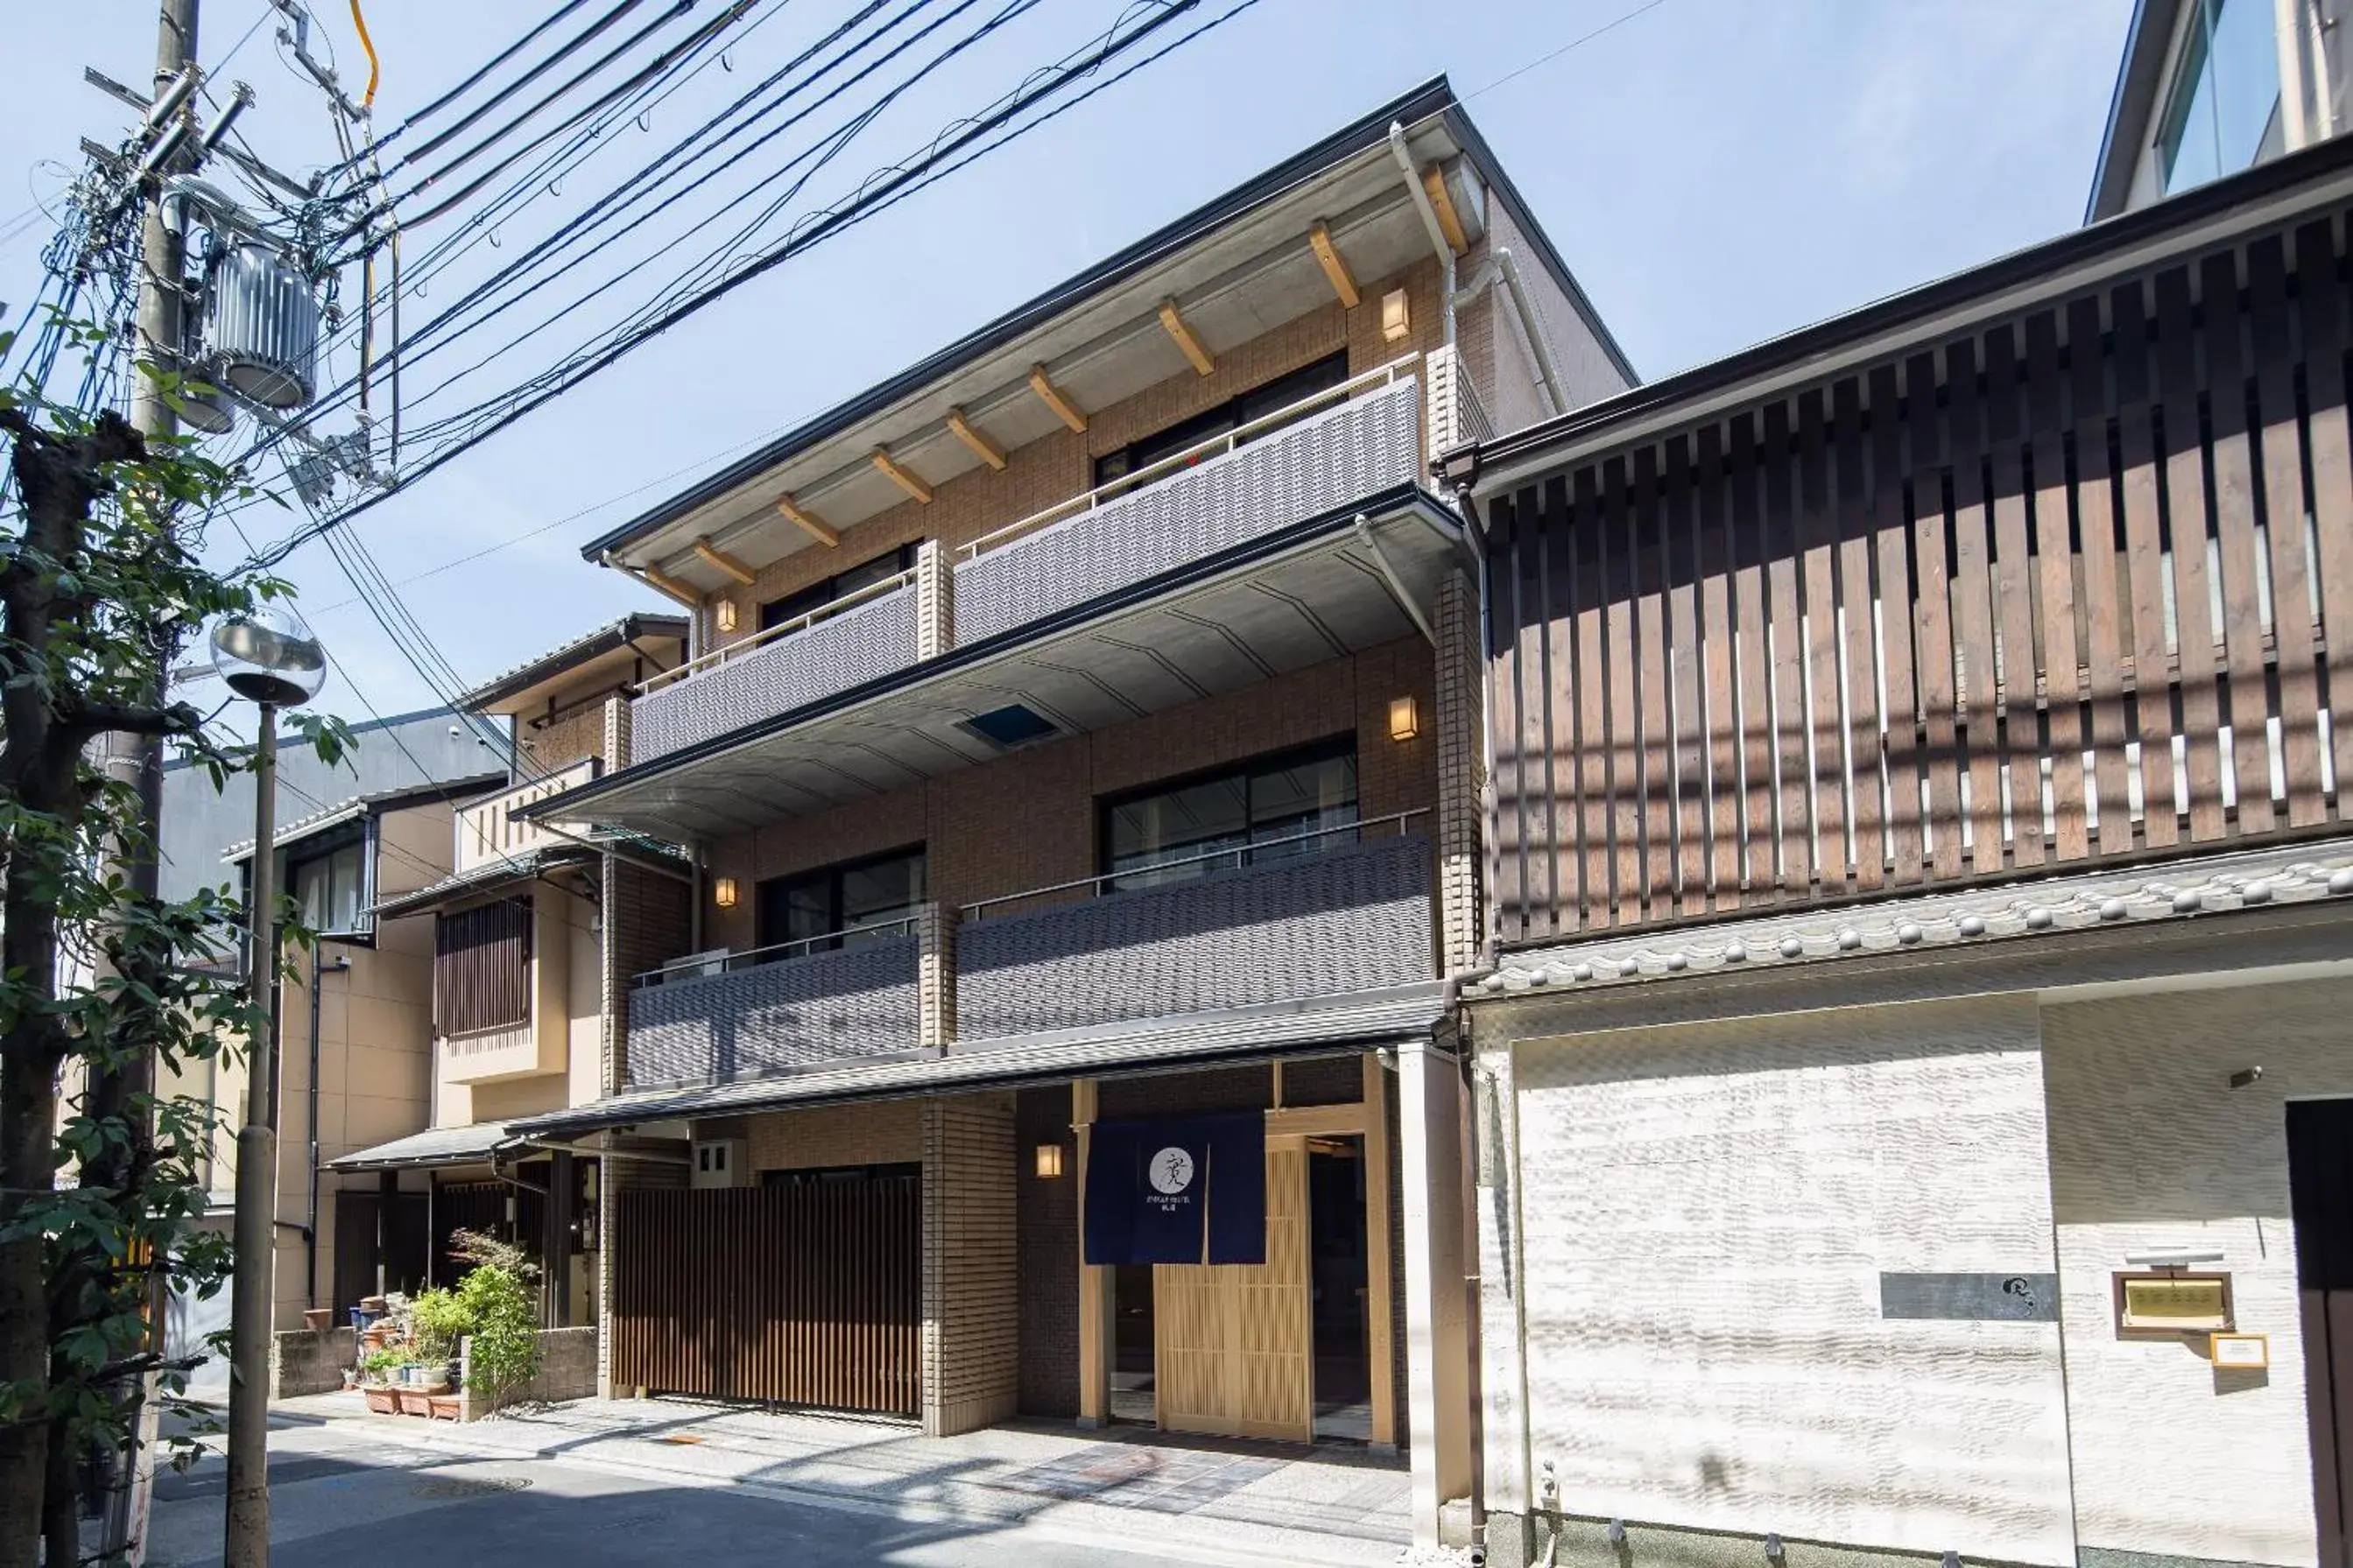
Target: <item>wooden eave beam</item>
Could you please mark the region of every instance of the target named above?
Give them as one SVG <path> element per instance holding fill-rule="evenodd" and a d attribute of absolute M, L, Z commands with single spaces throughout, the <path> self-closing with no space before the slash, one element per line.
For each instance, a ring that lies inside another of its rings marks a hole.
<path fill-rule="evenodd" d="M 807 533 L 819 544 L 828 549 L 839 548 L 840 536 L 837 530 L 800 506 L 788 493 L 778 499 L 775 504 L 779 514 Z"/>
<path fill-rule="evenodd" d="M 1088 428 L 1088 417 L 1052 383 L 1043 364 L 1032 366 L 1028 379 L 1029 387 L 1071 432 L 1083 434 Z"/>
<path fill-rule="evenodd" d="M 918 503 L 928 504 L 934 500 L 933 490 L 923 480 L 894 460 L 885 447 L 878 446 L 870 454 L 871 460 L 877 469 L 895 483 Z"/>
<path fill-rule="evenodd" d="M 1317 258 L 1344 309 L 1355 309 L 1360 301 L 1360 292 L 1345 259 L 1338 251 L 1325 223 L 1318 218 L 1311 227 L 1308 238 Z"/>
<path fill-rule="evenodd" d="M 1005 454 L 972 426 L 961 407 L 952 407 L 948 412 L 945 422 L 948 428 L 977 457 L 993 470 L 1002 471 L 1008 465 Z"/>
<path fill-rule="evenodd" d="M 1215 361 L 1182 317 L 1175 299 L 1163 300 L 1158 309 L 1158 317 L 1164 328 L 1200 376 L 1207 377 L 1215 372 Z"/>
<path fill-rule="evenodd" d="M 1464 256 L 1470 248 L 1470 241 L 1452 201 L 1441 168 L 1435 163 L 1422 169 L 1422 183 L 1448 244 L 1457 257 Z"/>
<path fill-rule="evenodd" d="M 697 538 L 691 546 L 697 556 L 741 585 L 749 586 L 756 580 L 756 573 L 741 560 L 712 545 L 707 538 Z"/>
<path fill-rule="evenodd" d="M 607 551 L 599 555 L 601 563 L 635 578 L 689 608 L 699 608 L 704 596 L 700 590 L 651 566 L 635 567 L 622 562 Z"/>

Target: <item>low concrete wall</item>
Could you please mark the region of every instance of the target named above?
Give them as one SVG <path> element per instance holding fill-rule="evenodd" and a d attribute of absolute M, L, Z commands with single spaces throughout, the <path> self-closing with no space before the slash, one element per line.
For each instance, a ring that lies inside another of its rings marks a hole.
<path fill-rule="evenodd" d="M 355 1363 L 353 1331 L 349 1326 L 320 1331 L 301 1329 L 273 1332 L 270 1344 L 269 1396 L 272 1401 L 341 1389 L 343 1371 Z"/>
<path fill-rule="evenodd" d="M 507 1397 L 505 1404 L 551 1403 L 595 1396 L 597 1392 L 597 1330 L 592 1325 L 539 1331 L 541 1370 L 528 1384 Z M 460 1350 L 465 1370 L 460 1418 L 469 1421 L 481 1418 L 495 1408 L 485 1396 L 477 1393 L 470 1371 L 470 1338 Z"/>

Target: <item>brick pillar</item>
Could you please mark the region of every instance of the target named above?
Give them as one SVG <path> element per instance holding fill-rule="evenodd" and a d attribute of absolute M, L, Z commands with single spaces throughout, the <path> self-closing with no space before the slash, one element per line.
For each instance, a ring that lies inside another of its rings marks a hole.
<path fill-rule="evenodd" d="M 1018 1259 L 1016 1181 L 1017 1137 L 1011 1096 L 997 1094 L 926 1100 L 923 1117 L 921 1403 L 923 1432 L 932 1436 L 956 1435 L 1013 1418 L 1018 1407 Z"/>
<path fill-rule="evenodd" d="M 1427 447 L 1426 458 L 1433 460 L 1452 447 L 1462 444 L 1457 388 L 1463 373 L 1459 349 L 1449 343 L 1429 351 L 1424 356 Z"/>
<path fill-rule="evenodd" d="M 916 658 L 920 660 L 937 658 L 955 647 L 954 588 L 955 579 L 952 558 L 938 539 L 927 539 L 919 543 L 914 572 L 916 593 Z"/>
<path fill-rule="evenodd" d="M 1483 703 L 1476 595 L 1464 574 L 1453 572 L 1440 584 L 1434 621 L 1436 679 L 1435 719 L 1438 758 L 1436 819 L 1441 969 L 1449 975 L 1478 967 L 1484 938 L 1481 878 L 1484 776 Z"/>
<path fill-rule="evenodd" d="M 945 1053 L 955 1034 L 955 944 L 957 912 L 953 907 L 932 903 L 923 905 L 917 917 L 919 942 L 919 1046 L 934 1054 Z"/>
<path fill-rule="evenodd" d="M 631 758 L 632 721 L 633 709 L 628 697 L 617 693 L 607 697 L 604 705 L 601 758 L 605 772 L 617 771 L 629 765 Z"/>

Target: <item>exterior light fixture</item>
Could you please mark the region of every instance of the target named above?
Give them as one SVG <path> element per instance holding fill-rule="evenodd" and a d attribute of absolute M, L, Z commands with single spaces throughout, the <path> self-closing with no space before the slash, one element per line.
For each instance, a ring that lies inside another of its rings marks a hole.
<path fill-rule="evenodd" d="M 722 598 L 715 604 L 714 616 L 716 629 L 723 634 L 733 634 L 738 628 L 738 607 L 732 598 Z"/>
<path fill-rule="evenodd" d="M 1401 288 L 1388 292 L 1381 300 L 1381 323 L 1384 341 L 1394 342 L 1404 340 L 1411 331 L 1409 300 L 1406 290 Z"/>
<path fill-rule="evenodd" d="M 738 900 L 738 889 L 736 879 L 731 877 L 722 876 L 713 880 L 713 902 L 719 909 L 727 910 L 734 908 Z"/>
<path fill-rule="evenodd" d="M 1057 1179 L 1063 1175 L 1063 1149 L 1060 1142 L 1039 1142 L 1035 1149 L 1035 1174 L 1041 1179 Z"/>
<path fill-rule="evenodd" d="M 1415 697 L 1408 695 L 1392 699 L 1388 706 L 1388 733 L 1393 742 L 1406 742 L 1416 738 L 1420 731 L 1418 702 Z"/>

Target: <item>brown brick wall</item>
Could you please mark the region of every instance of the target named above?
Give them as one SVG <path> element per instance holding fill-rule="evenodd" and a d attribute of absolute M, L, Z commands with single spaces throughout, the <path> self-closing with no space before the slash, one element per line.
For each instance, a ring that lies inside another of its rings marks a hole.
<path fill-rule="evenodd" d="M 1335 300 L 1250 342 L 1219 352 L 1214 374 L 1202 378 L 1188 369 L 1107 408 L 1088 411 L 1089 429 L 1082 434 L 1061 429 L 1012 451 L 1002 472 L 980 466 L 933 485 L 934 500 L 928 504 L 908 500 L 843 530 L 837 549 L 803 548 L 761 570 L 752 584 L 705 599 L 706 637 L 715 637 L 714 607 L 720 597 L 733 597 L 739 610 L 737 638 L 757 629 L 758 605 L 912 542 L 933 538 L 955 547 L 1075 497 L 1092 487 L 1093 459 L 1345 347 L 1352 374 L 1377 368 L 1409 353 L 1427 351 L 1440 342 L 1439 269 L 1434 258 L 1385 279 L 1361 282 L 1359 306 L 1345 311 Z M 1382 294 L 1402 284 L 1409 291 L 1412 332 L 1403 342 L 1389 343 L 1380 335 L 1379 303 Z"/>
<path fill-rule="evenodd" d="M 923 1163 L 923 1419 L 926 1436 L 950 1436 L 1009 1419 L 1018 1412 L 1019 1344 L 1018 1252 L 1013 1100 L 1009 1094 L 928 1099 L 922 1102 Z"/>
<path fill-rule="evenodd" d="M 592 700 L 541 728 L 533 729 L 527 716 L 515 720 L 515 731 L 521 751 L 538 773 L 554 773 L 584 757 L 604 755 L 606 714 L 602 702 Z"/>
<path fill-rule="evenodd" d="M 882 796 L 712 843 L 712 872 L 736 878 L 745 892 L 733 910 L 707 910 L 708 944 L 744 948 L 754 942 L 754 886 L 759 880 L 905 846 L 926 845 L 930 899 L 952 906 L 1097 874 L 1096 799 L 1152 783 L 1354 731 L 1357 743 L 1360 815 L 1369 818 L 1436 803 L 1435 668 L 1428 644 L 1416 637 L 1101 731 L 1060 741 Z M 1422 707 L 1421 734 L 1404 743 L 1388 739 L 1388 712 L 1390 699 L 1410 693 Z M 1435 826 L 1426 817 L 1413 826 L 1427 836 Z"/>
<path fill-rule="evenodd" d="M 772 1113 L 742 1118 L 751 1170 L 759 1171 L 919 1162 L 923 1157 L 923 1101 L 903 1100 Z"/>
<path fill-rule="evenodd" d="M 1080 1414 L 1079 1272 L 1079 1190 L 1076 1141 L 1071 1130 L 1072 1092 L 1067 1085 L 1020 1091 L 1016 1110 L 1017 1230 L 1019 1273 L 1019 1413 L 1031 1417 L 1074 1418 Z M 1064 1174 L 1042 1179 L 1036 1174 L 1035 1148 L 1049 1142 L 1061 1145 Z"/>
<path fill-rule="evenodd" d="M 608 854 L 604 863 L 603 952 L 605 959 L 604 1066 L 600 1076 L 607 1093 L 624 1086 L 627 1065 L 621 1045 L 627 1039 L 628 977 L 687 953 L 691 941 L 691 889 L 687 883 Z"/>

